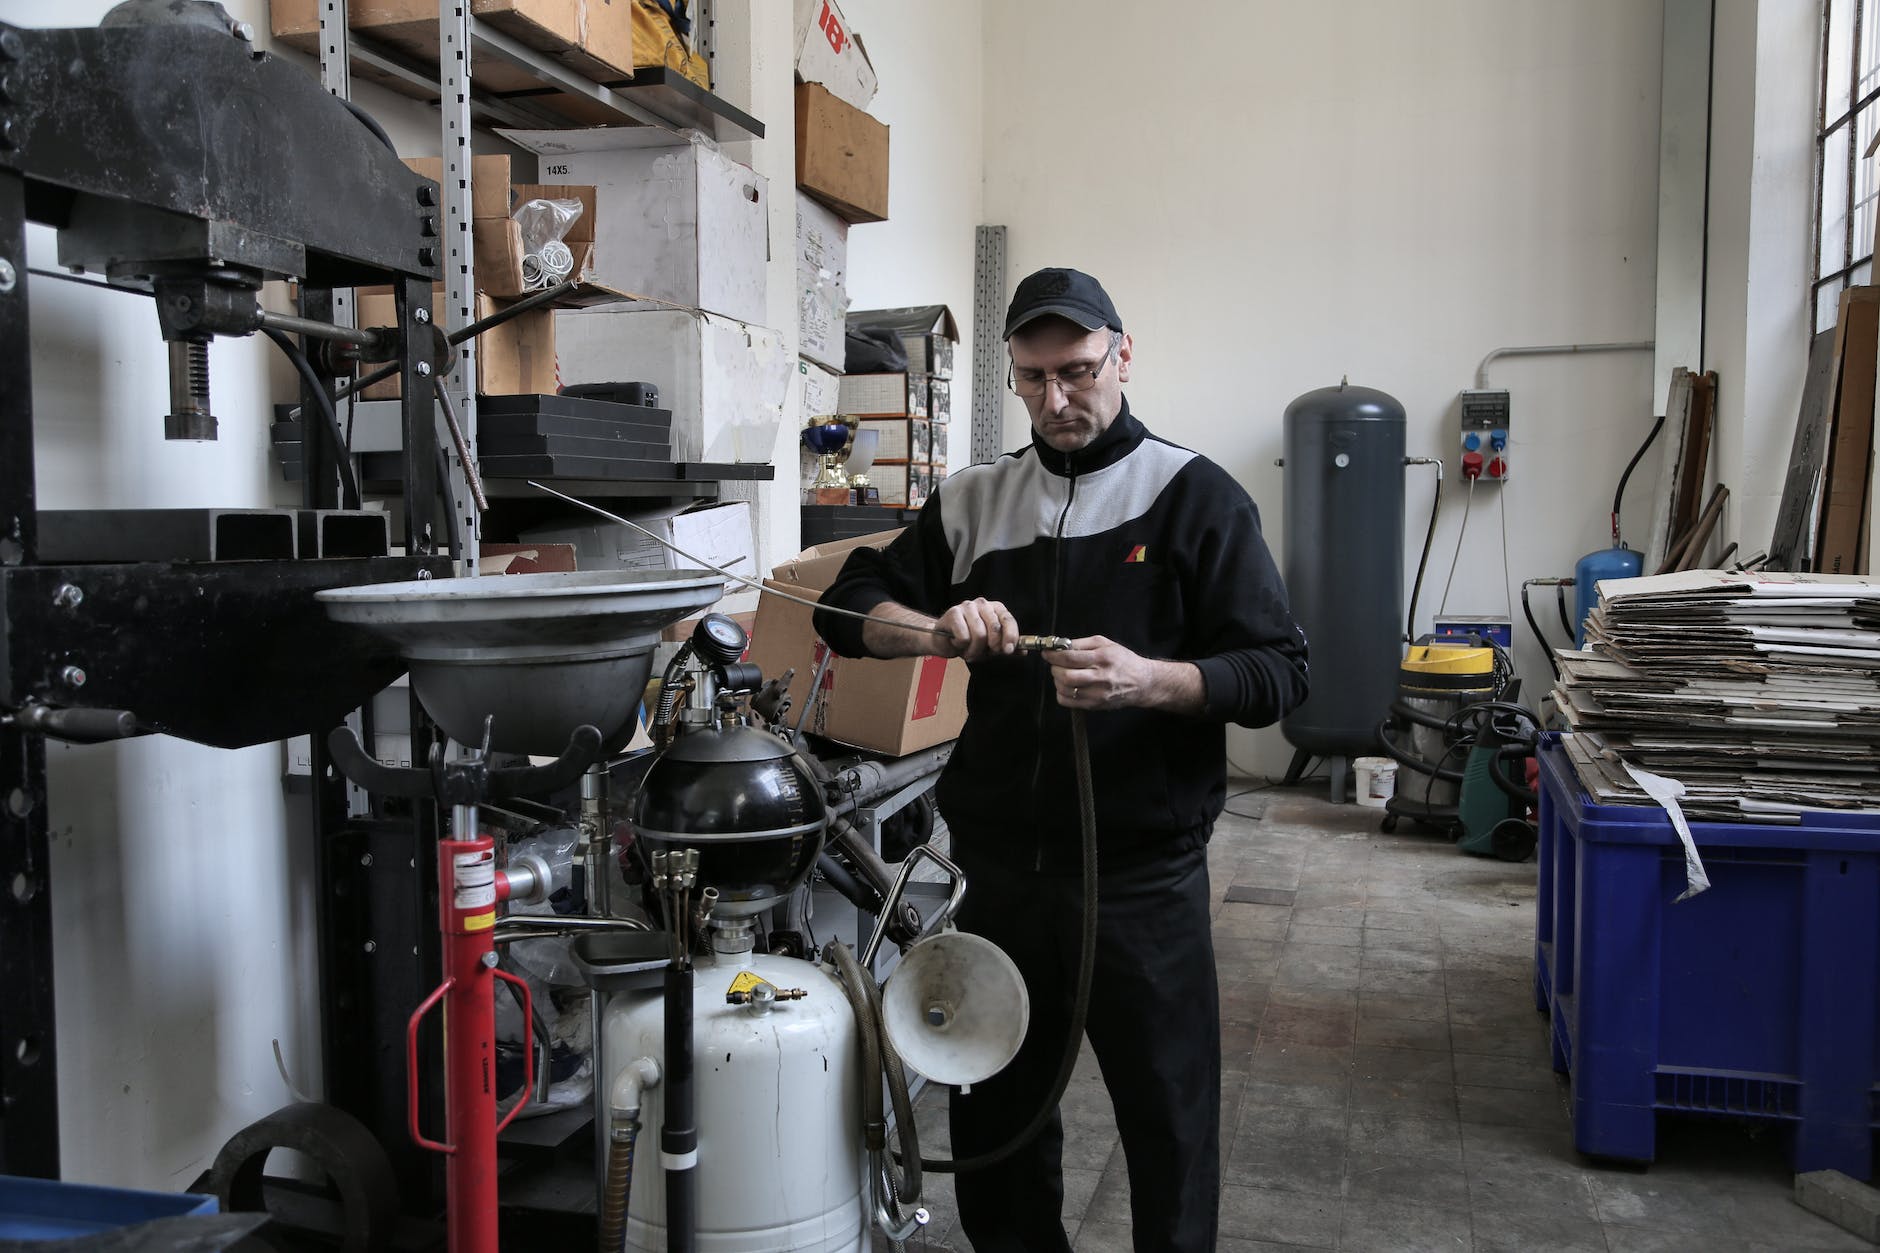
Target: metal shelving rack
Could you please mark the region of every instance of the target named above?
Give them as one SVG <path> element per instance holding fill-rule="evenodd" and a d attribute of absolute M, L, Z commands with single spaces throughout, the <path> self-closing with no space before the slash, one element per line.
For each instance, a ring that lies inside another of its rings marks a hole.
<path fill-rule="evenodd" d="M 367 1123 L 389 1155 L 409 1207 L 442 1197 L 436 1159 L 413 1146 L 404 1135 L 406 1077 L 402 1054 L 405 1016 L 441 978 L 436 950 L 435 860 L 438 816 L 431 805 L 374 817 L 368 799 L 323 770 L 324 745 L 312 746 L 314 825 L 322 841 L 322 1001 L 328 1100 Z M 762 125 L 684 82 L 654 85 L 670 116 L 623 90 L 596 84 L 473 17 L 468 0 L 439 0 L 439 63 L 431 72 L 348 28 L 346 0 L 320 0 L 319 56 L 322 86 L 349 99 L 354 66 L 361 65 L 438 95 L 442 163 L 437 246 L 446 298 L 446 334 L 473 321 L 475 294 L 471 137 L 478 122 L 559 129 L 581 124 L 520 99 L 493 96 L 473 89 L 473 61 L 495 55 L 555 90 L 581 97 L 623 123 L 658 127 L 682 142 L 681 127 L 707 128 L 722 138 L 762 135 Z M 721 477 L 771 477 L 773 470 L 675 465 L 669 479 L 556 481 L 561 488 L 592 498 L 621 497 L 713 498 Z M 461 542 L 459 574 L 476 574 L 480 527 L 465 465 L 451 440 L 440 439 L 448 464 L 446 488 Z M 477 448 L 475 340 L 459 345 L 455 366 L 443 384 L 469 449 Z M 426 1125 L 438 1125 L 442 1104 L 437 1076 L 421 1067 L 415 1081 Z M 485 480 L 486 497 L 526 508 L 533 493 L 518 481 Z M 415 700 L 411 708 L 414 759 L 432 733 Z M 711 30 L 711 0 L 703 0 L 697 20 L 702 31 Z M 438 1043 L 427 1038 L 422 1056 L 435 1056 Z M 592 1238 L 571 1228 L 569 1238 Z"/>

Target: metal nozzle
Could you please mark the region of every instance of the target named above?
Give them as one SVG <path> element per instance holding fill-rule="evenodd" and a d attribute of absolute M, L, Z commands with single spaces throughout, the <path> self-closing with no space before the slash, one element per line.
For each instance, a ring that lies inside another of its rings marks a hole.
<path fill-rule="evenodd" d="M 1023 635 L 1018 640 L 1017 646 L 1020 651 L 1058 651 L 1069 650 L 1072 646 L 1072 642 L 1067 636 Z"/>

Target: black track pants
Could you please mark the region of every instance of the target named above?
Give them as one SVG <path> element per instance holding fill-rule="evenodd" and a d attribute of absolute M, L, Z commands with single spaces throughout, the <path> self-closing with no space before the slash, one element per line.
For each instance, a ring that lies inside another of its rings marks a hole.
<path fill-rule="evenodd" d="M 1101 876 L 1097 957 L 1086 1031 L 1112 1100 L 1128 1167 L 1136 1252 L 1204 1253 L 1214 1248 L 1219 1204 L 1220 1023 L 1205 847 L 1180 854 L 1170 861 Z M 954 853 L 969 881 L 957 924 L 993 941 L 1019 966 L 1030 996 L 1030 1029 L 1020 1054 L 1005 1071 L 950 1102 L 953 1156 L 962 1159 L 1000 1145 L 1032 1118 L 1056 1075 L 1072 1010 L 1080 945 L 1081 878 L 1016 873 L 963 847 Z M 976 1253 L 1070 1253 L 1061 1219 L 1063 1127 L 1057 1113 L 1029 1146 L 997 1166 L 957 1177 L 961 1225 Z"/>

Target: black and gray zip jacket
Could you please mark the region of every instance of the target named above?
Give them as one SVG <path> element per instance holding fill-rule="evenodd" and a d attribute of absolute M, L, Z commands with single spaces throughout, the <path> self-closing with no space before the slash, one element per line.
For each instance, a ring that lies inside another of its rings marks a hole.
<path fill-rule="evenodd" d="M 1072 637 L 1103 635 L 1150 659 L 1193 661 L 1204 679 L 1207 709 L 1199 718 L 1139 709 L 1093 711 L 1087 718 L 1102 867 L 1122 868 L 1204 843 L 1225 800 L 1225 723 L 1264 727 L 1296 707 L 1307 694 L 1307 650 L 1246 491 L 1208 458 L 1150 434 L 1124 404 L 1117 418 L 1091 445 L 1071 454 L 1058 453 L 1035 436 L 1030 447 L 946 478 L 909 529 L 884 550 L 855 550 L 821 601 L 863 613 L 888 600 L 935 615 L 976 596 L 1005 603 L 1023 632 Z M 974 662 L 968 690 L 968 720 L 936 792 L 940 808 L 960 845 L 1018 866 L 1068 875 L 1079 870 L 1079 818 L 1068 711 L 1057 704 L 1047 664 L 1040 656 L 1023 654 Z M 817 612 L 816 630 L 840 656 L 867 656 L 860 621 Z"/>

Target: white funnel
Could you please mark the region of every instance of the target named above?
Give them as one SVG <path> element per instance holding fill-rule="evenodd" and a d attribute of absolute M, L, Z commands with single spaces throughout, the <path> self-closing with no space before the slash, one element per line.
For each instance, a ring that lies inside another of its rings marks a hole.
<path fill-rule="evenodd" d="M 982 1081 L 1000 1072 L 1016 1054 L 1028 1030 L 1029 1002 L 1023 979 L 1008 955 L 982 936 L 947 931 L 916 944 L 905 953 L 883 987 L 883 1027 L 905 1065 L 934 1082 L 961 1087 Z"/>

